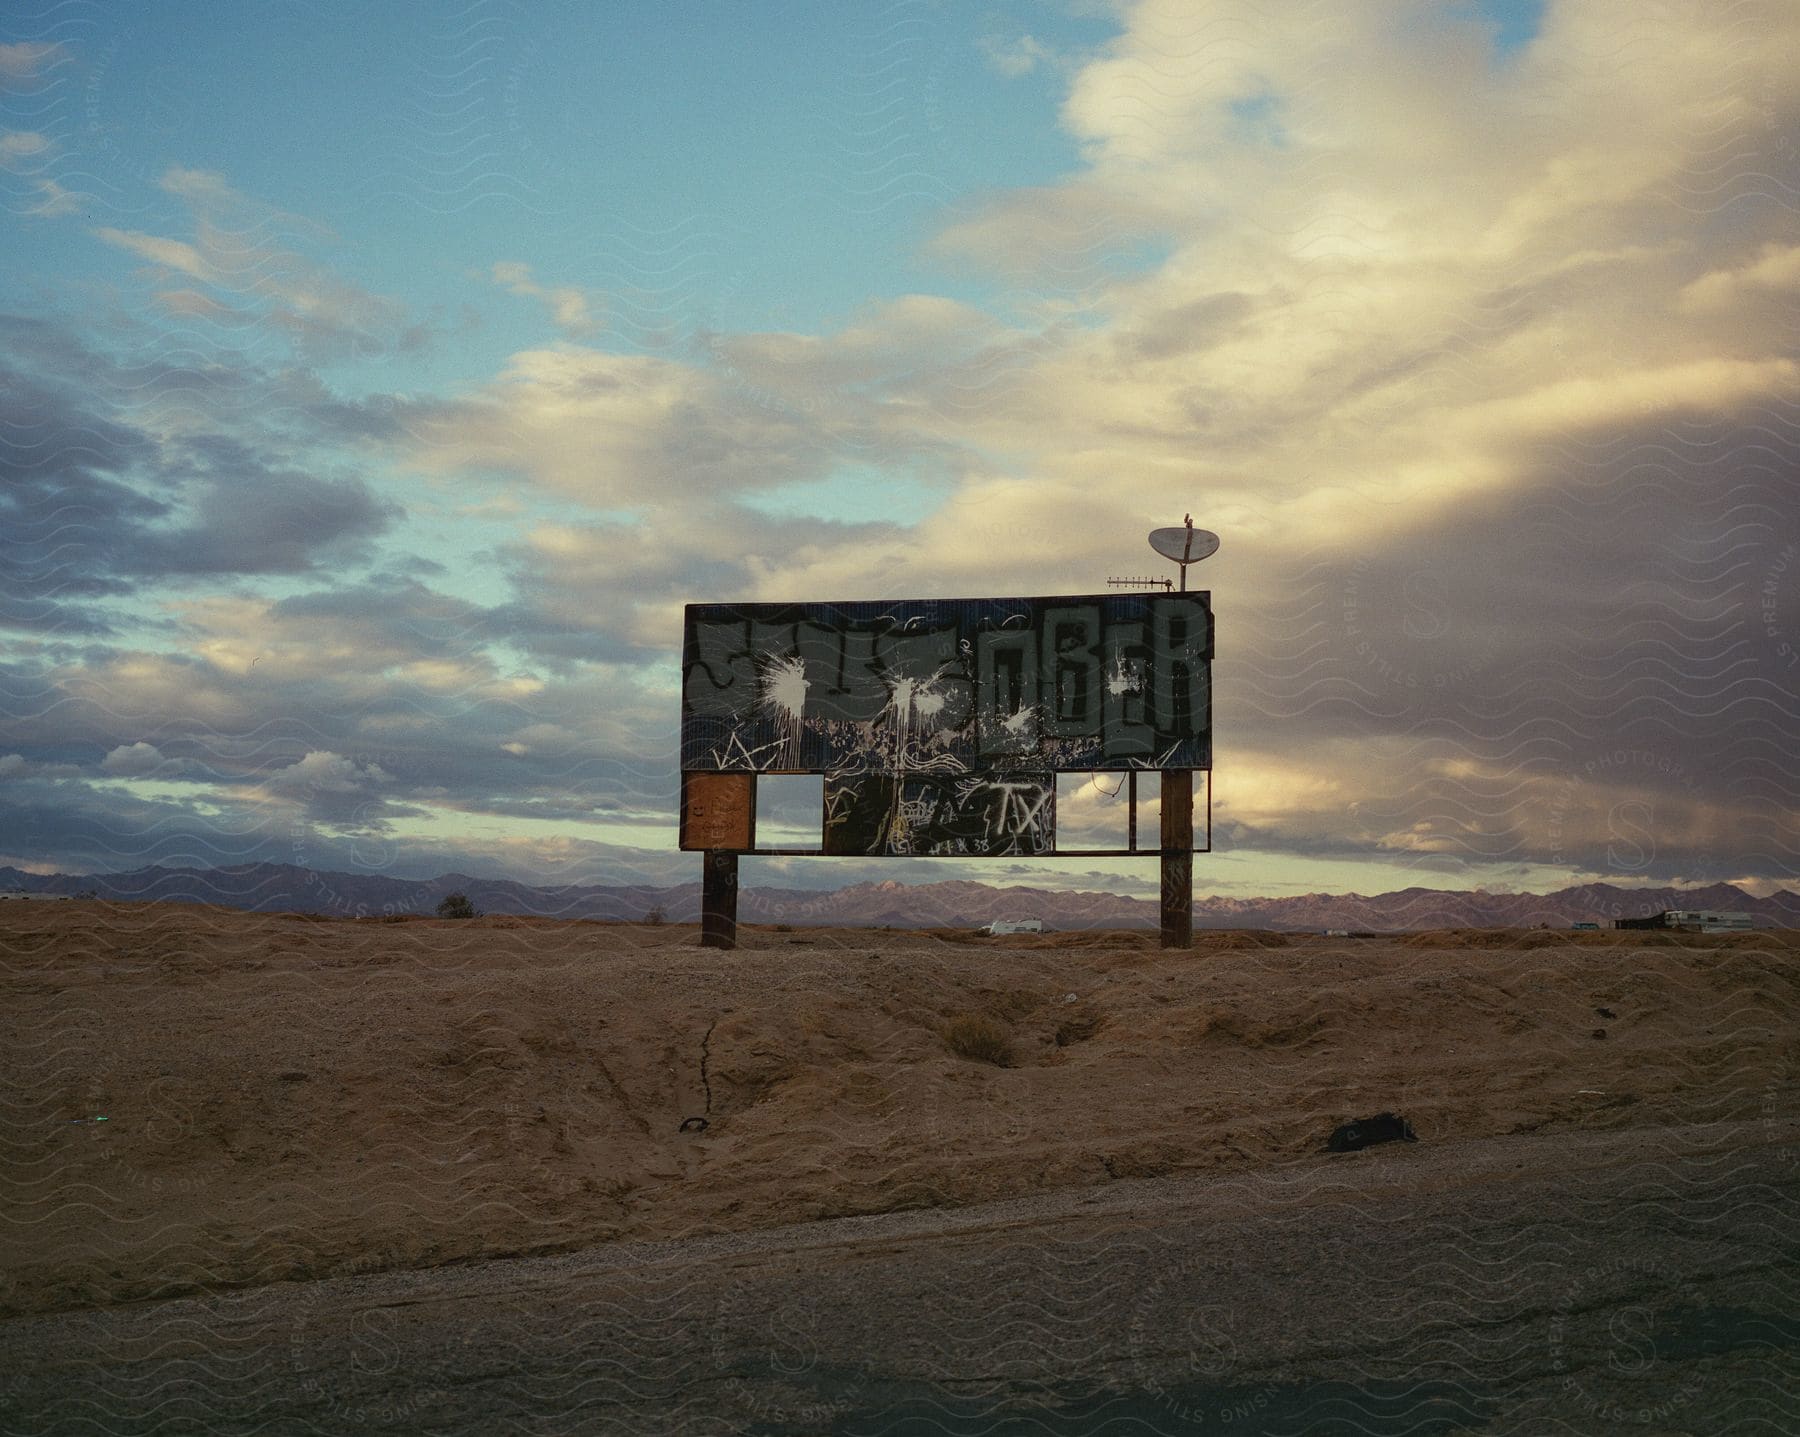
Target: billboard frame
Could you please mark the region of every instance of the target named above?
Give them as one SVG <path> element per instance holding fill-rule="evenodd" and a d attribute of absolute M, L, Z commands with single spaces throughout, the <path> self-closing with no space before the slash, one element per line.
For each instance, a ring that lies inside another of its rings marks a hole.
<path fill-rule="evenodd" d="M 1210 590 L 1186 591 L 1179 595 L 1087 595 L 803 603 L 692 603 L 685 608 L 682 650 L 679 847 L 703 853 L 701 945 L 735 948 L 738 857 L 1160 858 L 1162 947 L 1192 946 L 1192 857 L 1212 850 L 1214 616 Z M 1059 849 L 1053 811 L 1040 820 L 1042 781 L 1064 773 L 1123 773 L 1128 789 L 1126 846 Z M 819 847 L 762 846 L 756 832 L 757 779 L 762 776 L 817 775 L 838 794 L 822 821 Z M 1155 847 L 1138 842 L 1137 777 L 1141 771 L 1161 774 L 1160 831 Z M 1205 773 L 1204 844 L 1195 845 L 1193 773 Z M 973 810 L 963 779 L 993 775 L 999 798 L 977 794 Z M 869 850 L 832 845 L 832 832 L 870 838 Z M 914 709 L 911 694 L 929 688 L 937 709 Z M 1039 841 L 1048 833 L 1047 853 L 1001 846 Z M 929 847 L 894 853 L 919 833 Z M 1194 612 L 1204 616 L 1204 633 L 1194 632 Z"/>
<path fill-rule="evenodd" d="M 1212 849 L 1212 773 L 1211 769 L 1181 770 L 1134 769 L 1126 771 L 1128 794 L 1127 818 L 1128 838 L 1126 847 L 1067 849 L 1058 847 L 1040 857 L 1046 860 L 1066 858 L 1153 857 L 1165 851 L 1161 844 L 1148 845 L 1138 844 L 1137 779 L 1141 773 L 1158 773 L 1166 777 L 1169 772 L 1205 775 L 1204 826 L 1205 841 L 1185 850 L 1192 853 L 1210 853 Z M 945 852 L 928 852 L 900 855 L 848 855 L 829 852 L 822 848 L 752 846 L 729 849 L 744 857 L 767 857 L 872 858 L 895 857 L 926 859 L 958 858 L 973 861 L 993 857 L 1019 857 L 1012 854 L 974 855 Z M 750 775 L 753 781 L 758 777 L 818 776 L 809 771 L 788 772 Z M 707 851 L 705 845 L 684 845 L 683 851 Z M 752 793 L 751 832 L 755 832 L 754 792 Z M 1064 770 L 1068 772 L 1104 773 L 1108 770 Z M 684 783 L 698 771 L 691 771 L 682 775 Z M 687 817 L 684 797 L 684 832 Z"/>

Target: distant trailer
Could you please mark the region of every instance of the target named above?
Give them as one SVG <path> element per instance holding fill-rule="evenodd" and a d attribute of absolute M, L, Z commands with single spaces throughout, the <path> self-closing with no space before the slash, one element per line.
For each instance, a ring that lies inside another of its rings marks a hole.
<path fill-rule="evenodd" d="M 52 901 L 72 901 L 73 895 L 58 893 L 13 890 L 0 893 L 0 901 L 11 900 Z"/>
<path fill-rule="evenodd" d="M 1571 929 L 1578 931 L 1597 931 L 1600 927 L 1599 922 L 1572 922 Z"/>
<path fill-rule="evenodd" d="M 994 920 L 978 931 L 991 936 L 999 936 L 1015 934 L 1038 933 L 1043 932 L 1043 922 L 1037 919 L 1024 920 Z"/>
<path fill-rule="evenodd" d="M 1750 931 L 1754 926 L 1751 915 L 1741 912 L 1726 912 L 1703 910 L 1667 910 L 1641 918 L 1615 920 L 1615 927 L 1622 929 L 1674 929 L 1684 931 L 1705 933 Z"/>
<path fill-rule="evenodd" d="M 1749 931 L 1754 927 L 1751 915 L 1741 912 L 1690 911 L 1686 912 L 1670 912 L 1670 926 L 1695 929 L 1702 932 L 1722 932 Z"/>

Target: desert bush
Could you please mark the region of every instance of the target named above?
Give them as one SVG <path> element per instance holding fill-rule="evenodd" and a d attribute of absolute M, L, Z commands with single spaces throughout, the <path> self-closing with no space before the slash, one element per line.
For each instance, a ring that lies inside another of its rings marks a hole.
<path fill-rule="evenodd" d="M 1085 1041 L 1093 1037 L 1100 1027 L 1100 1017 L 1095 1013 L 1077 1013 L 1059 1023 L 1054 1034 L 1054 1040 L 1057 1046 L 1066 1046 Z"/>
<path fill-rule="evenodd" d="M 643 923 L 652 926 L 662 926 L 666 921 L 667 917 L 665 909 L 660 906 L 655 906 L 646 912 L 642 919 Z"/>
<path fill-rule="evenodd" d="M 448 895 L 437 905 L 436 914 L 440 919 L 463 919 L 480 917 L 481 913 L 464 893 L 458 891 Z"/>
<path fill-rule="evenodd" d="M 993 994 L 984 1005 L 996 1018 L 1005 1023 L 1016 1022 L 1030 1015 L 1045 1004 L 1047 996 L 1030 990 L 1014 989 Z"/>
<path fill-rule="evenodd" d="M 951 1019 L 942 1029 L 942 1037 L 948 1048 L 959 1056 L 1004 1067 L 1010 1065 L 1012 1058 L 1011 1042 L 1006 1029 L 993 1018 L 978 1014 L 961 1014 Z"/>

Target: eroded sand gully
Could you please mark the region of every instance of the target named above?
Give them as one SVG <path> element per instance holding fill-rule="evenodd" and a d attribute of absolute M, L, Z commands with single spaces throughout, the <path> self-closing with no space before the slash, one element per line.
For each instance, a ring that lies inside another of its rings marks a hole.
<path fill-rule="evenodd" d="M 1679 940 L 1660 934 L 1444 933 L 1361 941 L 1246 933 L 1201 935 L 1194 952 L 1161 953 L 1148 933 L 1063 934 L 1011 940 L 848 929 L 751 930 L 735 954 L 698 949 L 694 929 L 507 918 L 391 923 L 259 915 L 179 904 L 7 904 L 0 929 L 0 1309 L 72 1309 L 236 1285 L 949 1204 L 1180 1170 L 1314 1160 L 1335 1123 L 1388 1108 L 1408 1116 L 1424 1142 L 1543 1130 L 1610 1130 L 1717 1121 L 1785 1123 L 1800 1110 L 1800 948 L 1788 933 Z M 956 1056 L 941 1036 L 946 1022 L 970 1013 L 997 1020 L 1012 1044 L 1007 1068 Z"/>

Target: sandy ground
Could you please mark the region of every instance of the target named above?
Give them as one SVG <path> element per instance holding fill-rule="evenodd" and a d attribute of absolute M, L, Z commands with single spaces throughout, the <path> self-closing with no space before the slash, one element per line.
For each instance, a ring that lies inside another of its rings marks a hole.
<path fill-rule="evenodd" d="M 1193 952 L 1162 953 L 1152 935 L 1100 933 L 986 941 L 944 933 L 752 930 L 734 954 L 698 949 L 694 929 L 493 918 L 466 922 L 314 920 L 175 905 L 15 903 L 0 909 L 0 1311 L 64 1311 L 219 1288 L 583 1247 L 620 1238 L 660 1239 L 980 1200 L 1184 1171 L 1247 1170 L 1319 1150 L 1334 1124 L 1388 1108 L 1409 1117 L 1422 1141 L 1714 1123 L 1788 1125 L 1800 1111 L 1800 948 L 1789 933 L 1680 941 L 1653 934 L 1472 933 L 1366 940 L 1204 934 Z M 1007 1067 L 956 1055 L 944 1027 L 965 1014 L 991 1017 L 1011 1043 Z"/>

